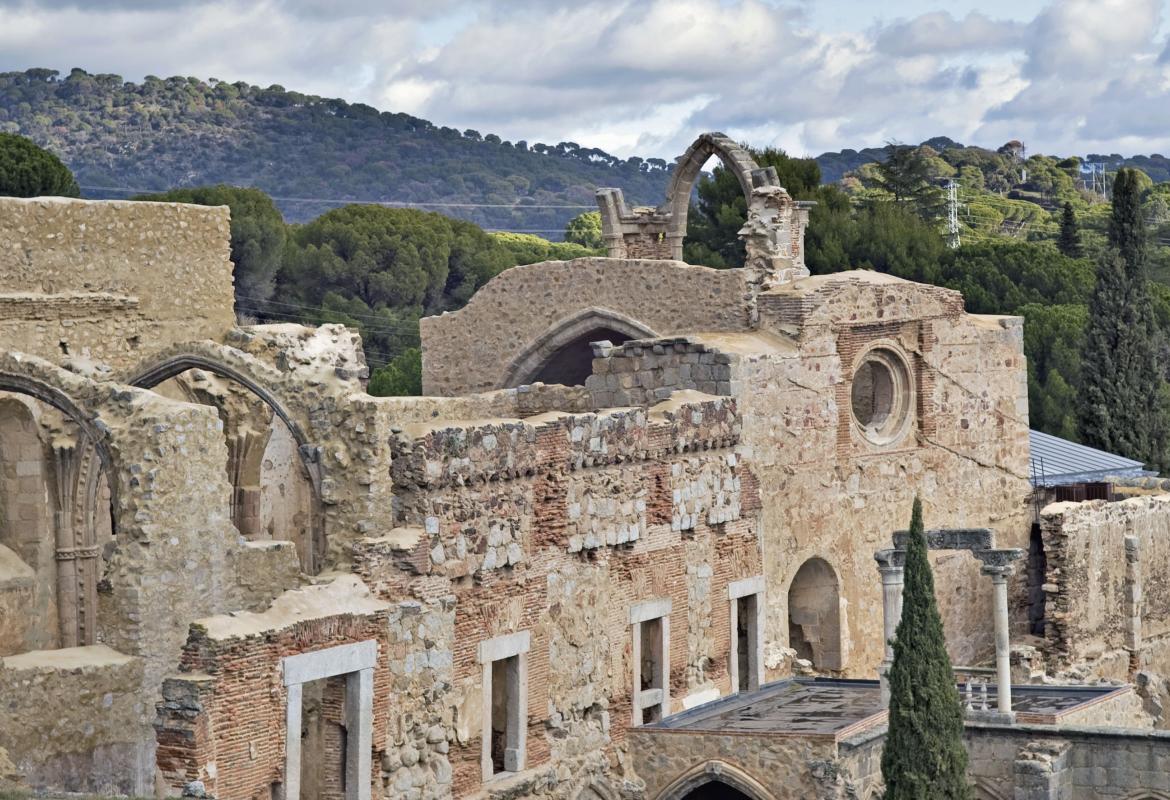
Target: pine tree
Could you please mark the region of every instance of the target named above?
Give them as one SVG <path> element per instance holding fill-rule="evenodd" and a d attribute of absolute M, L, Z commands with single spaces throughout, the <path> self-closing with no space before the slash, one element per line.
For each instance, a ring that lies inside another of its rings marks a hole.
<path fill-rule="evenodd" d="M 963 742 L 963 711 L 951 664 L 946 651 L 941 618 L 937 607 L 922 518 L 921 502 L 915 497 L 905 560 L 903 608 L 893 647 L 894 657 L 888 677 L 890 686 L 889 725 L 881 763 L 886 800 L 968 800 L 971 794 L 966 779 L 967 755 Z"/>
<path fill-rule="evenodd" d="M 1063 209 L 1060 226 L 1060 231 L 1057 246 L 1061 253 L 1071 258 L 1080 258 L 1083 253 L 1077 220 L 1074 210 L 1070 202 L 1065 202 Z"/>
<path fill-rule="evenodd" d="M 1166 389 L 1158 363 L 1156 345 L 1157 329 L 1147 278 L 1147 251 L 1145 225 L 1140 206 L 1140 186 L 1134 170 L 1121 169 L 1114 184 L 1113 207 L 1108 229 L 1108 246 L 1098 261 L 1095 289 L 1090 299 L 1082 367 L 1082 384 L 1078 412 L 1080 433 L 1083 443 L 1159 467 L 1165 462 L 1163 451 L 1167 428 L 1165 396 Z"/>

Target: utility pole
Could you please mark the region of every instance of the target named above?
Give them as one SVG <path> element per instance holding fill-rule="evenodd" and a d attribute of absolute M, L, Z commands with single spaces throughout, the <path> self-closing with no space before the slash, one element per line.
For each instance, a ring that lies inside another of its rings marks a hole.
<path fill-rule="evenodd" d="M 952 249 L 956 249 L 961 245 L 958 212 L 958 183 L 954 178 L 948 179 L 946 187 L 947 191 L 948 215 L 948 220 L 947 227 L 949 239 L 949 245 Z"/>

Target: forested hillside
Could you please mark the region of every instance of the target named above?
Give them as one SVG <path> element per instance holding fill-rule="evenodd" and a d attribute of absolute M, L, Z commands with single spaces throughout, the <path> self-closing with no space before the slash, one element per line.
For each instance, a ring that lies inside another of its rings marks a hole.
<path fill-rule="evenodd" d="M 401 113 L 381 112 L 367 105 L 301 94 L 278 86 L 267 87 L 183 77 L 147 77 L 140 85 L 109 74 L 91 75 L 77 68 L 63 78 L 54 70 L 34 69 L 0 74 L 0 131 L 23 134 L 61 157 L 73 171 L 85 197 L 122 197 L 137 193 L 220 183 L 259 188 L 272 196 L 288 221 L 304 222 L 346 202 L 394 201 L 427 207 L 495 229 L 559 232 L 576 213 L 595 207 L 594 193 L 597 186 L 621 186 L 630 202 L 657 203 L 664 193 L 668 164 L 661 159 L 621 158 L 567 141 L 553 145 L 503 141 L 495 135 L 468 130 L 462 132 Z"/>

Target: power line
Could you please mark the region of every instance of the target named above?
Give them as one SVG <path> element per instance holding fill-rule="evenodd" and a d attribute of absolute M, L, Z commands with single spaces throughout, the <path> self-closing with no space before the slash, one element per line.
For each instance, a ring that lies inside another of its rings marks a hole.
<path fill-rule="evenodd" d="M 427 201 L 402 201 L 367 199 L 348 199 L 309 197 L 299 197 L 268 195 L 274 200 L 285 202 L 317 203 L 338 205 L 357 204 L 377 205 L 393 207 L 480 208 L 529 209 L 583 209 L 596 210 L 596 205 L 568 204 L 545 204 L 516 202 L 510 203 L 482 203 Z M 81 189 L 95 191 L 105 191 L 129 194 L 156 194 L 166 190 L 105 186 L 81 185 Z"/>

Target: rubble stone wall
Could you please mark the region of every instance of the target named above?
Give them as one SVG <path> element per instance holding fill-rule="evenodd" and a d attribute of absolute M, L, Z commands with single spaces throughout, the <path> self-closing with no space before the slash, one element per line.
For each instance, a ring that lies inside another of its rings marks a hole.
<path fill-rule="evenodd" d="M 450 784 L 454 797 L 471 796 L 482 789 L 482 669 L 476 648 L 485 639 L 525 631 L 531 635 L 527 654 L 526 769 L 514 778 L 516 796 L 576 797 L 574 792 L 619 767 L 631 714 L 631 605 L 643 600 L 670 598 L 670 709 L 681 710 L 684 698 L 703 692 L 729 693 L 729 582 L 760 574 L 756 486 L 736 452 L 740 427 L 733 400 L 683 392 L 678 398 L 650 409 L 620 409 L 587 414 L 547 414 L 520 420 L 443 421 L 405 426 L 395 441 L 396 530 L 354 543 L 354 568 L 380 597 L 414 596 L 419 605 L 396 624 L 425 626 L 434 648 L 412 645 L 408 628 L 392 635 L 405 664 L 391 666 L 406 693 L 411 728 L 396 731 L 385 761 L 387 786 L 418 786 L 418 770 L 427 772 L 431 788 Z M 423 731 L 436 724 L 444 732 L 439 742 Z"/>
<path fill-rule="evenodd" d="M 506 386 L 510 366 L 545 343 L 567 320 L 588 319 L 579 315 L 591 309 L 625 319 L 639 327 L 641 335 L 665 336 L 688 331 L 736 331 L 746 329 L 749 323 L 747 274 L 741 269 L 718 270 L 668 261 L 587 258 L 563 262 L 546 262 L 509 269 L 480 289 L 464 309 L 421 320 L 424 394 L 453 395 L 494 390 Z"/>
<path fill-rule="evenodd" d="M 134 365 L 152 351 L 177 341 L 205 338 L 218 340 L 234 323 L 232 265 L 229 259 L 229 215 L 227 207 L 121 201 L 87 201 L 58 198 L 17 199 L 0 197 L 0 239 L 7 245 L 0 250 L 0 337 L 5 349 L 24 352 L 55 360 L 73 356 L 104 362 L 117 369 Z"/>
<path fill-rule="evenodd" d="M 798 281 L 784 301 L 802 313 L 797 352 L 732 356 L 730 381 L 744 418 L 744 434 L 761 487 L 765 565 L 768 586 L 767 639 L 788 642 L 787 590 L 802 564 L 816 556 L 830 563 L 840 591 L 843 673 L 870 678 L 882 657 L 882 600 L 873 552 L 889 546 L 891 531 L 907 524 L 914 495 L 922 497 L 927 524 L 932 527 L 991 527 L 1001 547 L 1027 547 L 1027 403 L 1021 327 L 1017 319 L 972 317 L 958 312 L 945 290 L 869 276 L 844 283 L 845 304 L 811 278 L 810 300 Z M 932 557 L 949 647 L 955 663 L 974 663 L 992 651 L 991 582 L 979 574 L 979 565 L 968 553 L 934 553 Z M 851 382 L 857 356 L 877 346 L 898 354 L 906 364 L 912 398 L 904 433 L 892 443 L 875 444 L 862 434 L 851 412 Z M 775 325 L 777 320 L 762 306 L 761 327 Z M 933 308 L 938 316 L 921 318 Z"/>
<path fill-rule="evenodd" d="M 1081 664 L 1091 665 L 1092 672 L 1126 680 L 1133 669 L 1148 669 L 1165 675 L 1170 669 L 1166 657 L 1170 628 L 1170 579 L 1166 565 L 1170 563 L 1170 495 L 1136 497 L 1119 502 L 1054 503 L 1041 512 L 1041 533 L 1047 565 L 1045 589 L 1046 653 L 1051 670 L 1068 669 Z"/>
<path fill-rule="evenodd" d="M 648 800 L 677 800 L 684 796 L 680 790 L 685 783 L 699 785 L 707 778 L 721 779 L 725 786 L 750 790 L 761 786 L 767 789 L 760 795 L 783 800 L 834 800 L 847 797 L 837 789 L 828 769 L 837 762 L 838 748 L 831 736 L 819 741 L 816 737 L 791 738 L 782 736 L 725 734 L 687 731 L 651 730 L 630 731 L 630 745 L 637 776 L 645 784 L 644 797 Z"/>
<path fill-rule="evenodd" d="M 983 797 L 1019 800 L 1051 800 L 1057 798 L 1076 800 L 1155 798 L 1167 791 L 1166 775 L 1170 765 L 1170 733 L 1159 731 L 1124 730 L 1104 727 L 1068 727 L 1055 730 L 1049 726 L 1019 725 L 1013 727 L 968 725 L 965 738 L 969 755 L 969 774 L 976 786 L 985 789 Z"/>
<path fill-rule="evenodd" d="M 9 759 L 24 783 L 32 787 L 49 787 L 64 791 L 111 795 L 143 796 L 153 791 L 152 732 L 142 710 L 143 660 L 118 653 L 103 644 L 62 650 L 36 652 L 0 658 L 0 762 Z"/>

